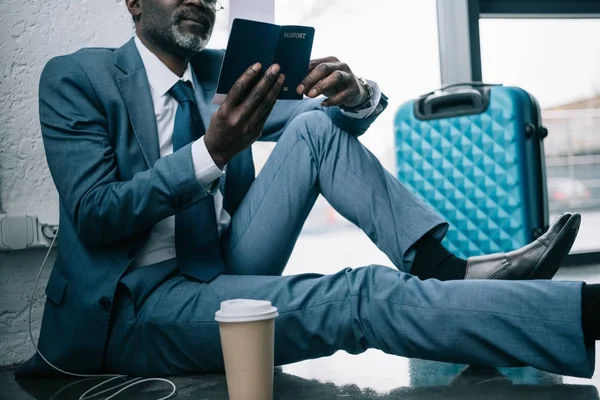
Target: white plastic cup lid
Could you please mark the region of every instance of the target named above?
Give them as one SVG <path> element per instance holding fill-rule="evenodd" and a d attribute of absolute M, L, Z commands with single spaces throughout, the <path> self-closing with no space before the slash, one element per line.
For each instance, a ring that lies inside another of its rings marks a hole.
<path fill-rule="evenodd" d="M 265 320 L 275 318 L 278 316 L 277 308 L 272 306 L 271 302 L 267 301 L 240 299 L 234 299 L 221 302 L 221 309 L 215 313 L 215 320 L 219 322 L 249 322 Z"/>

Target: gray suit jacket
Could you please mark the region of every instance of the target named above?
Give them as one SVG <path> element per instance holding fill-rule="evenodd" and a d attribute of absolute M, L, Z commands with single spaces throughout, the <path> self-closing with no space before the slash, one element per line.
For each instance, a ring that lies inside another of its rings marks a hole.
<path fill-rule="evenodd" d="M 113 299 L 118 284 L 134 257 L 147 239 L 154 224 L 194 204 L 209 194 L 196 180 L 193 170 L 190 144 L 169 156 L 160 158 L 157 131 L 150 91 L 145 70 L 135 44 L 132 40 L 119 49 L 91 48 L 50 60 L 42 73 L 39 94 L 40 121 L 48 164 L 60 198 L 60 226 L 58 255 L 46 289 L 47 297 L 39 342 L 40 350 L 47 359 L 59 367 L 76 373 L 97 373 L 102 371 Z M 318 98 L 297 102 L 278 102 L 264 129 L 262 140 L 276 141 L 290 120 L 301 113 L 322 108 L 340 128 L 354 135 L 362 135 L 378 115 L 362 120 L 350 118 L 336 108 L 323 109 Z M 201 87 L 196 92 L 202 118 L 206 127 L 216 106 L 210 104 L 214 92 L 224 51 L 204 50 L 191 61 Z M 255 177 L 250 149 L 237 155 L 228 165 L 224 204 L 232 215 Z M 36 355 L 20 370 L 18 374 L 44 374 L 54 372 Z M 163 278 L 149 273 L 143 285 L 151 286 Z M 384 109 L 388 100 L 383 96 L 381 103 Z"/>

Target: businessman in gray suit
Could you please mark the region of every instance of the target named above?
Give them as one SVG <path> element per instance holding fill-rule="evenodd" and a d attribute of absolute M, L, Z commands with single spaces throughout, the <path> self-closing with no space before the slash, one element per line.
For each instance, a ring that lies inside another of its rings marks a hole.
<path fill-rule="evenodd" d="M 595 324 L 593 300 L 600 297 L 593 285 L 538 280 L 552 277 L 574 242 L 581 216 L 568 213 L 559 217 L 541 238 L 516 251 L 461 260 L 448 252 L 440 243 L 448 224 L 398 182 L 358 140 L 388 104 L 376 83 L 355 76 L 347 65 L 332 57 L 313 61 L 297 91 L 307 96 L 302 102 L 275 102 L 285 80 L 278 66 L 251 65 L 234 86 L 221 106 L 210 105 L 224 52 L 204 49 L 210 36 L 218 8 L 216 0 L 126 0 L 126 4 L 136 24 L 136 37 L 119 49 L 87 49 L 49 61 L 40 81 L 40 119 L 48 163 L 60 197 L 60 241 L 56 261 L 46 289 L 47 297 L 39 343 L 42 354 L 57 367 L 77 373 L 114 372 L 133 375 L 172 375 L 224 370 L 219 335 L 214 315 L 223 300 L 234 298 L 267 299 L 277 306 L 275 362 L 284 364 L 333 354 L 340 349 L 355 354 L 374 347 L 395 355 L 461 363 L 498 366 L 530 365 L 563 375 L 592 376 Z M 319 193 L 359 228 L 392 260 L 398 270 L 375 265 L 328 275 L 308 274 L 281 276 L 305 220 Z M 255 177 L 250 145 L 260 139 L 278 143 L 260 174 Z M 18 373 L 27 374 L 53 372 L 41 358 L 35 355 Z"/>

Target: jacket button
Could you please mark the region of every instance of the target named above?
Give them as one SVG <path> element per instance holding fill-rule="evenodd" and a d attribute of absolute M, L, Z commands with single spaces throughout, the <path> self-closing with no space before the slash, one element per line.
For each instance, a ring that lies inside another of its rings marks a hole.
<path fill-rule="evenodd" d="M 174 207 L 176 208 L 180 208 L 182 205 L 182 200 L 179 198 L 177 199 L 173 202 Z"/>
<path fill-rule="evenodd" d="M 102 309 L 106 309 L 110 308 L 111 304 L 111 300 L 107 297 L 103 297 L 99 299 L 99 304 Z"/>
<path fill-rule="evenodd" d="M 183 204 L 187 204 L 191 202 L 191 199 L 189 195 L 188 194 L 184 194 L 182 197 L 182 202 Z"/>
<path fill-rule="evenodd" d="M 132 259 L 136 256 L 139 251 L 138 249 L 131 249 L 129 252 L 127 257 L 131 260 Z"/>

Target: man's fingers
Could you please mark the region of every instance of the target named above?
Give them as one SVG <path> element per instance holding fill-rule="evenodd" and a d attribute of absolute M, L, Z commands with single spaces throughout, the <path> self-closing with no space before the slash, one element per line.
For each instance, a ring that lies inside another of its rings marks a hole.
<path fill-rule="evenodd" d="M 226 98 L 226 102 L 230 105 L 234 106 L 239 104 L 246 98 L 247 92 L 254 82 L 259 75 L 259 74 L 263 66 L 259 63 L 256 63 L 247 69 L 244 73 L 234 84 L 228 93 Z"/>
<path fill-rule="evenodd" d="M 319 64 L 310 71 L 306 77 L 302 80 L 297 88 L 297 94 L 305 94 L 309 92 L 318 82 L 326 78 L 330 75 L 337 70 L 343 71 L 350 70 L 346 64 L 339 62 L 324 62 Z"/>
<path fill-rule="evenodd" d="M 330 75 L 324 79 L 318 82 L 307 94 L 308 97 L 314 98 L 322 94 L 328 95 L 329 96 L 337 94 L 340 91 L 346 88 L 351 79 L 351 75 L 345 72 L 339 71 L 341 70 L 336 70 Z"/>
<path fill-rule="evenodd" d="M 266 121 L 272 112 L 276 102 L 273 102 L 270 108 L 264 113 L 263 117 L 259 120 L 255 126 L 260 127 L 260 133 L 259 137 L 262 136 L 263 132 L 262 133 Z"/>
<path fill-rule="evenodd" d="M 353 90 L 349 89 L 347 89 L 340 92 L 333 96 L 328 98 L 321 103 L 322 106 L 327 107 L 334 106 L 338 106 L 340 105 L 346 100 L 355 94 Z"/>
<path fill-rule="evenodd" d="M 285 79 L 285 75 L 281 74 L 276 81 L 271 87 L 267 93 L 263 100 L 257 107 L 254 113 L 250 119 L 250 126 L 260 126 L 261 128 L 271 112 L 276 102 L 278 96 L 281 91 Z"/>
<path fill-rule="evenodd" d="M 264 99 L 269 92 L 270 89 L 277 80 L 279 76 L 280 66 L 274 63 L 266 72 L 263 76 L 250 91 L 241 105 L 242 114 L 249 116 L 253 115 L 256 108 Z"/>
<path fill-rule="evenodd" d="M 339 61 L 337 58 L 333 57 L 324 57 L 326 58 L 322 58 L 311 60 L 310 59 L 309 66 L 309 72 L 311 71 L 320 64 L 325 63 L 338 63 Z"/>
<path fill-rule="evenodd" d="M 256 122 L 255 126 L 260 132 L 260 133 L 257 139 L 261 137 L 263 133 L 264 126 L 266 122 L 266 121 L 272 112 L 276 102 L 273 102 L 270 107 L 264 114 L 260 120 Z"/>

